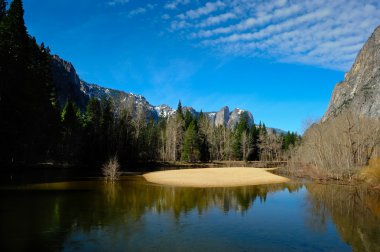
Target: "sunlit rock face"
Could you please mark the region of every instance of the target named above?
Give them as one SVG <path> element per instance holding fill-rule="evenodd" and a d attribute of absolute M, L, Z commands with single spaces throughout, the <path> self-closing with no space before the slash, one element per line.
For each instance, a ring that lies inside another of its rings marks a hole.
<path fill-rule="evenodd" d="M 321 120 L 324 121 L 339 114 L 344 108 L 357 114 L 369 117 L 380 117 L 380 26 L 378 26 L 360 51 L 351 69 L 345 76 L 344 81 L 337 84 L 334 90 L 327 111 Z"/>
<path fill-rule="evenodd" d="M 231 128 L 235 127 L 240 120 L 243 115 L 244 115 L 247 117 L 248 125 L 251 126 L 253 125 L 254 121 L 253 117 L 251 113 L 251 112 L 236 108 L 230 114 L 229 121 L 228 119 L 227 127 Z"/>
<path fill-rule="evenodd" d="M 228 106 L 224 106 L 220 111 L 216 113 L 215 124 L 217 126 L 222 126 L 220 125 L 226 126 L 228 122 L 229 118 L 229 114 L 230 114 Z"/>

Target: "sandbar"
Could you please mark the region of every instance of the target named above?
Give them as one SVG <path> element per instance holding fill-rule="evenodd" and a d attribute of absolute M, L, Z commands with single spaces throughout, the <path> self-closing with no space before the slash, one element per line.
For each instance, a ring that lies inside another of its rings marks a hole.
<path fill-rule="evenodd" d="M 290 179 L 267 172 L 274 169 L 256 168 L 230 167 L 228 168 L 207 168 L 191 169 L 171 170 L 152 172 L 144 174 L 143 176 L 148 182 L 165 185 L 189 187 L 231 187 L 242 186 L 257 185 L 279 183 L 284 183 L 289 181 Z"/>

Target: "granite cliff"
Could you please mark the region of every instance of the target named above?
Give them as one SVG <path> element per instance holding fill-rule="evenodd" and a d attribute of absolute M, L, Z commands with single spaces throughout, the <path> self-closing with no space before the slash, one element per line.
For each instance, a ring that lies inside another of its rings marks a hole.
<path fill-rule="evenodd" d="M 380 118 L 380 26 L 378 26 L 360 51 L 353 65 L 348 73 L 346 73 L 344 80 L 336 85 L 334 90 L 327 110 L 321 121 L 323 122 L 334 117 L 340 113 L 345 109 L 362 116 Z"/>

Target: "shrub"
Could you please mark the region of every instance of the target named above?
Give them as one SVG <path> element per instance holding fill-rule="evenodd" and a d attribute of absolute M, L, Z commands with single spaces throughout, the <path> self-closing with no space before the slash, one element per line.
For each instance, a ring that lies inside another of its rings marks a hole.
<path fill-rule="evenodd" d="M 364 167 L 360 174 L 360 177 L 370 184 L 380 184 L 380 158 L 378 157 L 374 158 L 371 158 L 371 159 L 368 166 Z"/>
<path fill-rule="evenodd" d="M 118 160 L 116 156 L 115 156 L 111 158 L 110 158 L 108 162 L 105 163 L 102 167 L 102 172 L 107 181 L 111 181 L 112 182 L 118 179 L 118 178 L 120 174 L 120 166 Z"/>

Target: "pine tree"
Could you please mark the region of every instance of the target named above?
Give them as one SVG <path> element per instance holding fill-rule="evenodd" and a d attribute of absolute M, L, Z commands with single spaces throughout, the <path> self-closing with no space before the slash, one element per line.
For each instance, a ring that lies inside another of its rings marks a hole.
<path fill-rule="evenodd" d="M 190 124 L 193 120 L 194 119 L 190 111 L 188 110 L 186 110 L 184 118 L 185 124 L 185 129 L 187 129 L 188 128 Z"/>
<path fill-rule="evenodd" d="M 4 21 L 7 28 L 8 42 L 9 49 L 10 53 L 14 60 L 20 64 L 24 65 L 26 64 L 27 54 L 28 40 L 29 40 L 24 20 L 24 12 L 23 5 L 21 0 L 14 0 L 10 5 L 5 21 Z"/>
<path fill-rule="evenodd" d="M 252 126 L 249 131 L 250 137 L 250 151 L 248 156 L 248 160 L 250 161 L 255 160 L 259 160 L 260 155 L 259 150 L 259 138 L 260 130 L 257 125 L 252 125 Z"/>
<path fill-rule="evenodd" d="M 79 118 L 78 117 L 78 110 L 74 102 L 67 101 L 62 111 L 61 115 L 62 127 L 63 125 L 62 134 L 62 141 L 61 152 L 63 155 L 63 159 L 67 162 L 71 163 L 76 161 L 80 153 L 81 148 L 82 136 L 82 130 Z"/>
<path fill-rule="evenodd" d="M 6 63 L 5 61 L 6 59 L 7 46 L 7 41 L 8 37 L 6 36 L 6 32 L 5 28 L 6 28 L 5 24 L 6 10 L 7 2 L 4 0 L 0 0 L 0 76 L 4 76 L 4 67 Z M 0 92 L 0 96 L 1 98 L 1 94 Z M 0 84 L 3 85 L 1 82 Z"/>
<path fill-rule="evenodd" d="M 100 146 L 101 148 L 101 129 L 100 131 L 101 123 L 101 108 L 99 100 L 92 97 L 88 102 L 86 109 L 84 124 L 84 146 L 85 144 L 84 153 L 84 159 L 87 164 L 96 165 L 100 162 L 99 158 L 101 155 Z"/>
<path fill-rule="evenodd" d="M 0 133 L 4 141 L 8 145 L 7 151 L 2 154 L 1 161 L 8 164 L 15 162 L 25 163 L 38 162 L 52 157 L 52 152 L 60 136 L 61 124 L 58 105 L 55 91 L 53 87 L 51 68 L 51 57 L 49 49 L 43 45 L 39 46 L 34 38 L 29 37 L 25 26 L 23 5 L 21 0 L 15 0 L 9 5 L 9 9 L 5 12 L 6 1 L 0 0 Z M 0 144 L 1 150 L 4 146 Z"/>
<path fill-rule="evenodd" d="M 6 15 L 6 11 L 7 1 L 3 0 L 0 0 L 0 23 Z"/>
<path fill-rule="evenodd" d="M 174 122 L 174 131 L 170 132 L 170 134 L 172 134 L 171 138 L 173 138 L 174 149 L 173 149 L 175 156 L 175 160 L 179 160 L 181 159 L 181 155 L 183 148 L 183 144 L 185 128 L 185 124 L 182 106 L 180 101 L 179 101 Z"/>
<path fill-rule="evenodd" d="M 112 100 L 110 99 L 103 98 L 101 101 L 101 109 L 102 113 L 101 120 L 101 132 L 102 142 L 101 144 L 103 148 L 102 149 L 102 153 L 107 156 L 105 156 L 106 159 L 110 155 L 114 155 L 114 148 L 113 141 L 114 137 L 113 133 L 114 123 L 114 110 L 112 102 Z"/>
<path fill-rule="evenodd" d="M 194 119 L 190 124 L 188 128 L 185 133 L 183 151 L 182 150 L 181 160 L 191 162 L 195 162 L 195 161 L 199 160 L 200 155 L 199 146 L 199 142 L 197 128 L 196 122 Z"/>
<path fill-rule="evenodd" d="M 198 118 L 198 132 L 200 148 L 200 160 L 204 162 L 211 160 L 210 145 L 208 137 L 208 131 L 210 127 L 209 121 L 208 117 L 204 115 L 204 114 L 201 109 L 201 111 Z"/>
<path fill-rule="evenodd" d="M 135 129 L 132 122 L 132 116 L 127 110 L 123 110 L 120 114 L 118 119 L 115 123 L 115 128 L 117 136 L 115 140 L 117 145 L 117 152 L 119 155 L 121 163 L 136 160 L 138 155 L 137 152 L 135 136 Z"/>
<path fill-rule="evenodd" d="M 246 113 L 244 113 L 241 117 L 239 122 L 238 122 L 234 131 L 234 136 L 232 144 L 232 149 L 234 158 L 240 160 L 243 158 L 247 158 L 246 157 L 248 150 L 247 151 L 248 142 L 248 131 L 249 127 L 248 122 L 248 117 Z"/>
<path fill-rule="evenodd" d="M 179 100 L 176 112 L 176 116 L 177 120 L 181 119 L 182 120 L 184 119 L 183 110 L 182 108 L 181 101 Z"/>

